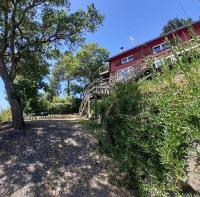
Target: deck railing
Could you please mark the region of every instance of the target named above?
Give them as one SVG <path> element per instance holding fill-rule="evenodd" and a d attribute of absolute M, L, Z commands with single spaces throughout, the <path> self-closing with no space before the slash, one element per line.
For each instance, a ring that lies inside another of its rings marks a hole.
<path fill-rule="evenodd" d="M 121 77 L 117 76 L 117 74 L 113 75 L 111 74 L 109 78 L 110 79 L 104 79 L 107 83 L 103 83 L 103 79 L 99 79 L 98 79 L 89 85 L 86 89 L 83 95 L 83 100 L 80 109 L 79 113 L 81 116 L 83 112 L 87 105 L 89 105 L 89 100 L 96 94 L 101 95 L 108 95 L 112 89 L 113 86 L 118 82 L 122 82 L 126 81 L 130 79 L 136 79 L 140 77 L 141 75 L 145 75 L 145 78 L 149 78 L 150 74 L 148 73 L 147 75 L 146 71 L 148 71 L 149 67 L 148 62 L 144 59 L 146 58 L 141 58 L 134 62 L 134 65 L 130 66 L 132 68 Z M 155 60 L 164 59 L 170 59 L 174 61 L 175 61 L 175 57 L 170 49 L 167 49 L 157 54 L 153 54 L 148 56 L 148 57 L 153 59 L 155 62 Z M 191 41 L 182 43 L 185 46 L 183 51 L 177 51 L 178 55 L 190 50 L 196 48 L 200 46 L 200 44 L 192 45 L 191 47 Z M 102 75 L 108 73 L 109 73 L 109 64 L 106 64 L 99 68 L 99 74 Z"/>
<path fill-rule="evenodd" d="M 103 66 L 99 67 L 99 75 L 102 75 L 109 72 L 109 63 L 105 63 Z"/>
<path fill-rule="evenodd" d="M 77 119 L 79 118 L 79 114 L 53 114 L 55 115 L 41 116 L 26 116 L 24 117 L 25 121 L 40 120 L 62 120 L 73 119 Z"/>
<path fill-rule="evenodd" d="M 109 83 L 109 79 L 103 79 L 101 78 L 96 80 L 88 86 L 85 90 L 83 94 L 82 101 L 80 106 L 79 111 L 80 116 L 82 116 L 87 109 L 88 106 L 88 113 L 89 115 L 90 107 L 90 99 L 94 97 L 94 95 L 102 96 L 104 95 L 108 95 L 110 92 L 111 87 Z"/>

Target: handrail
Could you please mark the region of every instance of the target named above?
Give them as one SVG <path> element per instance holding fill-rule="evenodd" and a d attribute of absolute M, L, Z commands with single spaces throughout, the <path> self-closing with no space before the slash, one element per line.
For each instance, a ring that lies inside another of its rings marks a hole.
<path fill-rule="evenodd" d="M 99 67 L 99 73 L 101 76 L 102 73 L 109 72 L 109 64 L 104 64 L 103 66 Z"/>
<path fill-rule="evenodd" d="M 80 106 L 79 113 L 81 117 L 86 106 L 88 98 L 84 100 L 85 101 L 81 103 L 81 108 Z"/>
<path fill-rule="evenodd" d="M 133 68 L 127 72 L 125 79 L 124 77 L 122 77 L 118 79 L 116 75 L 115 76 L 110 78 L 110 82 L 113 84 L 117 83 L 115 82 L 121 82 L 119 81 L 123 82 L 121 81 L 126 81 L 132 78 L 133 78 L 133 79 L 137 77 L 140 72 L 141 71 L 138 72 L 134 67 L 134 66 L 138 65 L 136 64 L 137 65 L 133 65 Z"/>
<path fill-rule="evenodd" d="M 90 84 L 85 90 L 86 92 L 87 90 L 88 89 L 92 86 L 94 86 L 94 84 L 100 81 L 105 81 L 109 79 L 109 78 L 104 79 L 100 78 L 97 79 Z"/>
<path fill-rule="evenodd" d="M 91 90 L 94 86 L 97 86 L 94 84 L 99 84 L 99 82 L 102 82 L 110 79 L 108 78 L 105 79 L 99 78 L 97 79 L 90 84 L 85 90 L 83 94 L 83 98 L 87 92 Z"/>
<path fill-rule="evenodd" d="M 103 89 L 101 88 L 105 89 L 103 90 L 108 89 L 104 87 L 107 86 L 108 86 L 108 88 L 109 90 L 110 86 L 109 81 L 106 85 L 102 85 L 103 83 L 104 82 L 109 80 L 107 79 L 98 78 L 98 79 L 91 83 L 85 90 L 83 94 L 83 99 L 79 108 L 79 114 L 82 115 L 82 113 L 83 113 L 88 101 L 89 98 L 90 100 L 90 94 L 92 94 L 92 91 L 97 91 L 97 86 L 98 88 L 99 89 Z"/>

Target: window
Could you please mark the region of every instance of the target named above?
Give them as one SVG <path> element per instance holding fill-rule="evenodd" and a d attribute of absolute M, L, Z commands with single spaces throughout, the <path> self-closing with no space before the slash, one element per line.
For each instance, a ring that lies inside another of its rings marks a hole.
<path fill-rule="evenodd" d="M 131 56 L 121 59 L 121 64 L 125 64 L 134 60 L 134 57 L 132 56 Z"/>
<path fill-rule="evenodd" d="M 117 71 L 117 78 L 118 80 L 122 79 L 128 75 L 128 70 L 129 72 L 128 68 L 123 68 L 125 69 L 121 69 Z"/>
<path fill-rule="evenodd" d="M 131 67 L 124 68 L 117 71 L 117 81 L 127 80 L 131 78 L 135 73 L 135 71 L 134 66 L 129 66 Z"/>
<path fill-rule="evenodd" d="M 154 53 L 158 53 L 161 52 L 161 46 L 156 46 L 158 47 L 154 47 L 153 50 Z"/>
<path fill-rule="evenodd" d="M 165 50 L 169 48 L 168 43 L 163 43 L 162 46 L 162 50 Z"/>
<path fill-rule="evenodd" d="M 168 43 L 163 43 L 157 46 L 153 47 L 153 53 L 160 53 L 160 52 L 169 48 Z"/>
<path fill-rule="evenodd" d="M 135 60 L 134 59 L 134 57 L 133 56 L 129 56 L 128 58 L 128 62 Z"/>
<path fill-rule="evenodd" d="M 127 58 L 125 58 L 121 60 L 121 64 L 126 64 L 127 62 Z"/>

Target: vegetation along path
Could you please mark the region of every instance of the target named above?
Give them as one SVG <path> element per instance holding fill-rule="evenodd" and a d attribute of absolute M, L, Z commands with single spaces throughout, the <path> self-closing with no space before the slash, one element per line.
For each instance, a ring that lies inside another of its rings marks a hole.
<path fill-rule="evenodd" d="M 18 134 L 11 130 L 4 130 L 0 132 L 0 196 L 22 197 L 45 196 L 74 196 L 79 197 L 100 196 L 104 197 L 109 196 L 131 196 L 128 192 L 121 188 L 111 185 L 108 181 L 108 169 L 111 169 L 112 163 L 110 159 L 99 155 L 95 152 L 96 142 L 94 138 L 90 135 L 85 126 L 78 120 L 46 120 L 44 121 L 33 121 L 27 123 L 27 132 L 25 136 Z"/>

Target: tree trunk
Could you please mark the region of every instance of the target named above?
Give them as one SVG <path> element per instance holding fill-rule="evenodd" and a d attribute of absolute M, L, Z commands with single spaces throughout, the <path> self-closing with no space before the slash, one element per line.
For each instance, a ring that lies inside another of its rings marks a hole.
<path fill-rule="evenodd" d="M 14 129 L 24 131 L 25 124 L 24 121 L 23 113 L 21 107 L 21 105 L 18 99 L 10 99 L 11 110 L 12 116 L 12 122 Z"/>
<path fill-rule="evenodd" d="M 23 114 L 22 110 L 21 105 L 20 99 L 15 90 L 14 87 L 13 83 L 8 80 L 4 79 L 3 79 L 7 93 L 10 105 L 11 106 L 12 122 L 14 129 L 19 131 L 23 131 L 25 126 Z"/>
<path fill-rule="evenodd" d="M 67 95 L 70 96 L 70 80 L 67 80 Z"/>

